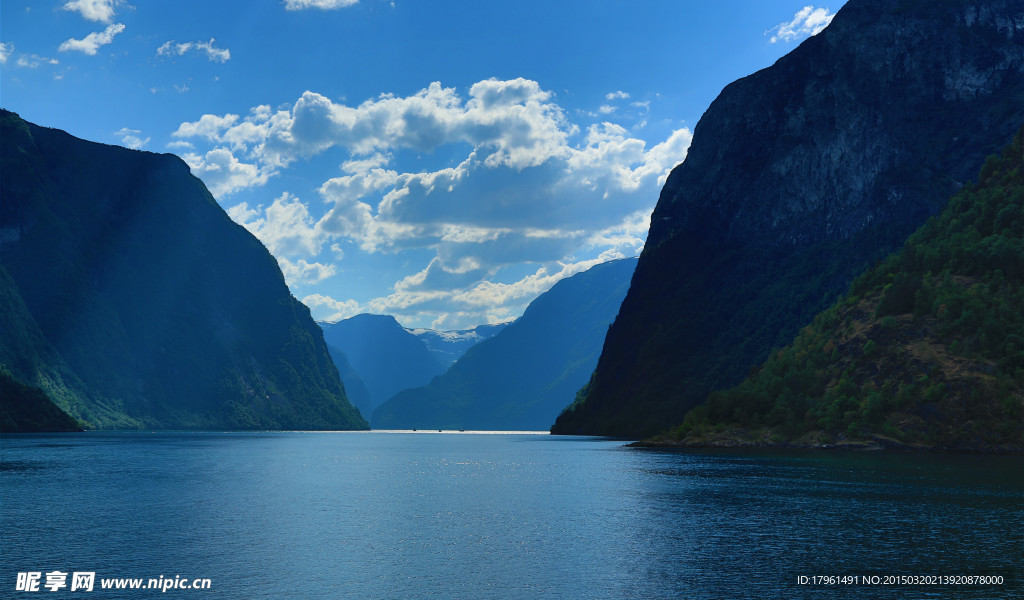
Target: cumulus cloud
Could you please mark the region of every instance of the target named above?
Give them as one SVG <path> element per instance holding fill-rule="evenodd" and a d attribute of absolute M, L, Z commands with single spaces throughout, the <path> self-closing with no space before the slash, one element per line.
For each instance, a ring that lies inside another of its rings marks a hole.
<path fill-rule="evenodd" d="M 13 43 L 8 43 L 0 42 L 0 64 L 5 64 L 10 56 L 14 52 L 14 47 Z"/>
<path fill-rule="evenodd" d="M 133 149 L 139 149 L 145 146 L 150 141 L 151 137 L 141 138 L 141 131 L 127 128 L 123 128 L 114 134 L 122 138 L 122 144 L 126 147 Z"/>
<path fill-rule="evenodd" d="M 638 256 L 644 246 L 645 238 L 650 226 L 651 210 L 641 210 L 627 216 L 619 223 L 591 234 L 586 240 L 584 247 L 591 248 L 605 248 L 626 256 Z"/>
<path fill-rule="evenodd" d="M 199 121 L 182 123 L 175 132 L 171 133 L 173 137 L 185 138 L 190 137 L 203 137 L 211 141 L 216 141 L 220 139 L 224 132 L 238 121 L 239 115 L 229 114 L 222 116 L 207 114 L 201 117 Z"/>
<path fill-rule="evenodd" d="M 79 13 L 85 19 L 98 22 L 110 23 L 114 16 L 116 11 L 116 6 L 120 4 L 120 0 L 72 0 L 67 2 L 63 6 L 64 11 L 65 10 Z"/>
<path fill-rule="evenodd" d="M 285 193 L 267 206 L 235 205 L 228 213 L 267 244 L 292 282 L 314 282 L 334 274 L 328 267 L 345 255 L 341 245 L 366 253 L 408 253 L 414 266 L 397 277 L 390 294 L 373 299 L 359 298 L 359 310 L 405 316 L 410 321 L 470 325 L 513 317 L 543 288 L 600 260 L 637 254 L 641 250 L 653 205 L 669 171 L 685 158 L 692 134 L 682 127 L 652 146 L 621 125 L 606 121 L 583 126 L 571 122 L 553 94 L 529 79 L 491 80 L 478 82 L 463 92 L 434 83 L 408 97 L 385 94 L 351 105 L 308 90 L 291 105 L 252 107 L 247 114 L 208 114 L 181 124 L 173 134 L 177 144 L 201 147 L 183 157 L 218 197 L 264 184 L 268 178 L 318 154 L 337 156 L 338 171 L 317 188 L 322 205 L 313 206 Z M 316 294 L 307 302 L 320 318 L 342 314 L 341 307 Z M 612 92 L 608 100 L 628 100 L 626 92 Z M 530 276 L 522 276 L 524 265 L 533 265 Z"/>
<path fill-rule="evenodd" d="M 251 209 L 245 201 L 226 210 L 232 219 L 255 235 L 275 256 L 283 256 L 299 254 L 306 256 L 315 256 L 320 252 L 324 237 L 319 231 L 307 205 L 297 198 L 288 193 L 284 193 L 273 201 L 271 205 L 265 209 L 261 206 Z"/>
<path fill-rule="evenodd" d="M 359 0 L 285 0 L 285 9 L 291 11 L 308 9 L 313 8 L 324 10 L 331 10 L 351 6 L 358 3 Z"/>
<path fill-rule="evenodd" d="M 816 8 L 809 4 L 796 13 L 791 21 L 782 23 L 769 30 L 766 34 L 771 34 L 770 43 L 785 42 L 791 42 L 797 39 L 818 34 L 830 23 L 836 13 L 830 13 L 827 8 Z"/>
<path fill-rule="evenodd" d="M 509 283 L 475 279 L 475 273 L 480 267 L 470 261 L 446 267 L 436 258 L 423 270 L 400 280 L 391 294 L 361 303 L 351 299 L 342 301 L 320 293 L 307 295 L 301 299 L 311 310 L 316 320 L 333 322 L 362 313 L 387 314 L 395 316 L 401 321 L 415 321 L 427 317 L 432 328 L 452 329 L 486 323 L 504 322 L 521 314 L 532 300 L 549 289 L 559 281 L 607 261 L 627 257 L 620 252 L 610 250 L 593 259 L 569 262 L 555 262 L 538 267 L 535 271 Z"/>
<path fill-rule="evenodd" d="M 286 282 L 290 286 L 294 286 L 300 284 L 308 284 L 317 283 L 336 274 L 336 266 L 330 265 L 315 262 L 310 263 L 303 259 L 299 259 L 293 262 L 283 257 L 276 258 Z"/>
<path fill-rule="evenodd" d="M 321 294 L 311 294 L 302 298 L 302 302 L 313 311 L 316 319 L 320 321 L 336 322 L 356 315 L 366 311 L 354 300 L 339 301 L 329 296 Z"/>
<path fill-rule="evenodd" d="M 484 281 L 464 292 L 456 294 L 452 299 L 457 303 L 480 307 L 507 305 L 516 300 L 532 299 L 548 290 L 560 280 L 587 270 L 595 265 L 622 256 L 606 255 L 595 259 L 566 264 L 558 264 L 558 270 L 550 269 L 546 266 L 542 266 L 536 272 L 513 283 L 509 284 Z"/>
<path fill-rule="evenodd" d="M 388 248 L 398 238 L 420 237 L 426 228 L 453 225 L 489 228 L 510 227 L 603 229 L 648 204 L 667 171 L 684 158 L 691 132 L 682 128 L 651 149 L 620 126 L 606 123 L 591 126 L 580 144 L 569 143 L 579 128 L 566 120 L 564 112 L 536 82 L 518 79 L 509 81 L 488 80 L 472 85 L 467 100 L 437 82 L 409 97 L 382 96 L 355 107 L 338 104 L 315 92 L 305 92 L 290 110 L 272 111 L 268 106 L 255 107 L 243 121 L 236 114 L 204 115 L 197 121 L 182 123 L 173 136 L 185 139 L 201 138 L 228 146 L 237 155 L 247 155 L 251 161 L 249 186 L 300 158 L 337 147 L 349 152 L 352 157 L 341 165 L 346 175 L 326 181 L 319 192 L 332 207 L 322 226 L 335 235 L 352 237 L 366 249 Z M 460 164 L 431 171 L 403 172 L 386 167 L 392 150 L 410 149 L 423 152 L 463 143 L 473 148 Z M 226 193 L 246 185 L 219 186 Z"/>
<path fill-rule="evenodd" d="M 341 147 L 355 154 L 367 155 L 390 149 L 410 149 L 421 152 L 432 152 L 442 145 L 461 142 L 487 149 L 489 164 L 503 164 L 518 168 L 540 164 L 554 154 L 562 151 L 571 128 L 567 128 L 561 108 L 549 101 L 551 94 L 542 90 L 536 82 L 518 79 L 511 81 L 486 80 L 473 85 L 469 91 L 469 99 L 464 101 L 453 88 L 444 88 L 436 82 L 412 96 L 402 97 L 383 95 L 355 107 L 338 104 L 315 92 L 306 91 L 289 111 L 265 112 L 250 119 L 252 126 L 258 122 L 265 139 L 261 149 L 268 159 L 284 165 L 300 157 L 316 154 L 333 147 Z"/>
<path fill-rule="evenodd" d="M 181 158 L 189 165 L 193 173 L 203 181 L 214 196 L 219 197 L 229 194 L 238 190 L 264 184 L 271 174 L 262 170 L 258 165 L 240 162 L 227 148 L 217 147 L 203 155 L 195 153 L 185 153 Z"/>
<path fill-rule="evenodd" d="M 288 285 L 310 284 L 317 283 L 335 275 L 337 271 L 336 265 L 318 262 L 311 258 L 318 255 L 327 236 L 321 231 L 304 202 L 288 193 L 284 193 L 265 208 L 261 205 L 254 208 L 243 202 L 228 208 L 226 212 L 237 223 L 241 225 L 261 241 L 276 258 Z M 340 260 L 341 251 L 335 249 L 335 253 Z"/>
<path fill-rule="evenodd" d="M 104 31 L 92 33 L 80 40 L 71 38 L 63 42 L 58 49 L 60 51 L 77 51 L 82 52 L 88 55 L 95 55 L 100 47 L 112 43 L 114 37 L 125 29 L 125 25 L 119 23 L 108 26 Z"/>
<path fill-rule="evenodd" d="M 223 63 L 231 58 L 230 50 L 218 48 L 214 45 L 216 40 L 212 38 L 207 42 L 193 42 L 177 43 L 173 40 L 168 41 L 161 45 L 157 50 L 157 56 L 171 56 L 175 55 L 182 56 L 190 52 L 198 52 L 204 54 L 212 62 L 219 62 Z"/>

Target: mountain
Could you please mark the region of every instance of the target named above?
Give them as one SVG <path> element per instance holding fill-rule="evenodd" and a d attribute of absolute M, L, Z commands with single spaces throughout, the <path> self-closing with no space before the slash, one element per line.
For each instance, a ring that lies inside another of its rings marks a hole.
<path fill-rule="evenodd" d="M 232 221 L 180 158 L 86 142 L 61 131 L 36 126 L 5 110 L 0 113 L 0 363 L 18 383 L 40 389 L 60 408 L 89 428 L 213 429 L 347 429 L 368 427 L 348 401 L 320 333 L 307 308 L 291 296 L 275 260 L 253 236 Z"/>
<path fill-rule="evenodd" d="M 361 377 L 352 366 L 345 353 L 341 350 L 334 346 L 328 345 L 328 352 L 339 373 L 340 378 L 343 384 L 347 397 L 354 407 L 359 410 L 361 415 L 366 415 L 367 422 L 374 406 L 371 399 L 370 393 Z"/>
<path fill-rule="evenodd" d="M 623 259 L 597 265 L 586 271 L 560 281 L 530 304 L 522 316 L 493 337 L 474 346 L 445 373 L 423 387 L 402 392 L 378 408 L 370 421 L 375 428 L 422 429 L 545 430 L 589 376 L 595 366 L 606 331 L 618 311 L 636 264 L 636 259 Z"/>
<path fill-rule="evenodd" d="M 16 380 L 4 366 L 0 364 L 0 433 L 21 432 L 66 432 L 79 431 L 83 428 L 78 422 L 55 405 L 40 388 L 26 385 Z"/>
<path fill-rule="evenodd" d="M 913 234 L 899 252 L 854 281 L 850 293 L 804 328 L 792 344 L 775 353 L 737 387 L 712 394 L 707 405 L 692 410 L 671 437 L 676 444 L 761 443 L 812 445 L 859 442 L 976 451 L 1024 450 L 1024 163 L 1024 128 L 1001 156 L 988 158 L 977 183 L 964 188 L 939 215 Z"/>
<path fill-rule="evenodd" d="M 955 1 L 911 0 L 849 0 L 827 28 L 766 69 L 728 85 L 700 119 L 685 161 L 671 172 L 655 209 L 645 248 L 618 318 L 610 329 L 596 371 L 575 402 L 557 420 L 553 432 L 648 437 L 676 424 L 712 391 L 735 385 L 774 348 L 790 343 L 798 330 L 845 291 L 853 277 L 895 250 L 965 182 L 985 157 L 1006 145 L 1024 121 L 1024 3 L 1019 0 Z"/>
<path fill-rule="evenodd" d="M 357 406 L 362 414 L 369 417 L 378 406 L 402 390 L 422 386 L 446 370 L 447 364 L 428 349 L 421 339 L 404 328 L 392 316 L 361 314 L 335 323 L 321 323 L 325 339 L 329 347 L 335 349 L 335 358 L 337 362 L 337 351 L 341 352 L 351 367 L 351 372 L 341 378 L 347 387 L 358 386 L 357 379 L 361 381 L 367 392 L 366 398 L 360 400 Z"/>
<path fill-rule="evenodd" d="M 421 339 L 425 344 L 428 350 L 436 356 L 447 366 L 453 364 L 471 347 L 497 334 L 510 323 L 505 323 L 480 325 L 472 329 L 464 330 L 443 331 L 428 329 L 406 329 L 411 333 Z"/>

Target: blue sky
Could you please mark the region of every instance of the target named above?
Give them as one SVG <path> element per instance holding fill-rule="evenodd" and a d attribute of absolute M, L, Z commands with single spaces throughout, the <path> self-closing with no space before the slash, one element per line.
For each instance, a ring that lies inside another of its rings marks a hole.
<path fill-rule="evenodd" d="M 30 121 L 90 140 L 180 155 L 233 218 L 260 238 L 275 255 L 295 296 L 309 305 L 316 319 L 335 320 L 363 312 L 393 314 L 405 326 L 456 329 L 518 317 L 531 300 L 562 278 L 609 259 L 639 255 L 651 213 L 668 170 L 684 159 L 694 125 L 726 84 L 767 66 L 826 25 L 844 1 L 808 5 L 807 0 L 541 1 L 284 0 L 240 1 L 4 0 L 0 12 L 0 104 Z"/>

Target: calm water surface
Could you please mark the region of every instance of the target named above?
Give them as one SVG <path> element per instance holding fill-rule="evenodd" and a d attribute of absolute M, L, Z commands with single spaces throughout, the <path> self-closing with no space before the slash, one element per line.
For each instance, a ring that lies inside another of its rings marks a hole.
<path fill-rule="evenodd" d="M 3 437 L 0 446 L 0 598 L 463 598 L 467 599 L 884 598 L 1024 598 L 1024 464 L 1020 457 L 808 452 L 665 452 L 624 448 L 621 442 L 552 436 L 397 433 L 99 433 Z M 1001 575 L 1002 586 L 800 586 L 800 575 Z M 96 571 L 95 591 L 15 592 L 17 572 Z M 210 578 L 209 590 L 102 591 L 99 578 L 174 578 Z"/>

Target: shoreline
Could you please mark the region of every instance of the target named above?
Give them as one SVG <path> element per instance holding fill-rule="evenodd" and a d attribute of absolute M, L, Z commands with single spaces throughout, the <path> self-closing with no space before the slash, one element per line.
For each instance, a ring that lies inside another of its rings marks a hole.
<path fill-rule="evenodd" d="M 902 442 L 893 438 L 880 435 L 873 435 L 863 439 L 832 438 L 821 432 L 808 433 L 794 440 L 781 440 L 764 431 L 751 432 L 742 430 L 689 436 L 682 439 L 674 439 L 667 436 L 657 436 L 629 443 L 627 447 L 674 450 L 699 449 L 767 449 L 853 451 L 886 451 L 953 454 L 1024 455 L 1024 446 L 996 446 L 986 445 L 966 446 Z"/>

